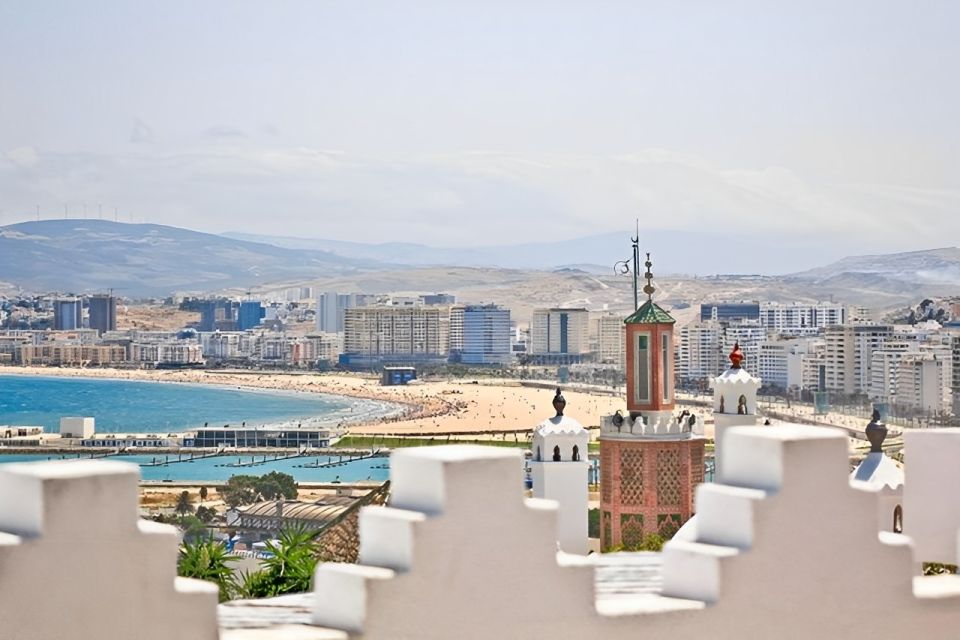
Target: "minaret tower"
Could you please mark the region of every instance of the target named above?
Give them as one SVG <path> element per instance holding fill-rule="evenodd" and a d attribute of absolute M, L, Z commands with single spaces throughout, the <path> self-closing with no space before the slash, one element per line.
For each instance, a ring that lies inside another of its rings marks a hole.
<path fill-rule="evenodd" d="M 735 426 L 756 426 L 758 420 L 757 405 L 757 396 L 761 383 L 761 379 L 753 376 L 743 368 L 744 355 L 737 342 L 729 356 L 731 364 L 729 368 L 711 381 L 714 392 L 713 410 L 715 453 L 715 478 L 721 481 L 723 437 L 726 430 Z"/>
<path fill-rule="evenodd" d="M 654 293 L 652 263 L 647 253 L 644 292 L 648 299 L 626 319 L 626 347 L 627 381 L 626 416 L 621 412 L 602 418 L 600 440 L 601 462 L 601 548 L 605 550 L 622 546 L 628 549 L 638 546 L 646 534 L 657 533 L 668 537 L 693 515 L 693 488 L 704 479 L 704 439 L 693 434 L 696 417 L 689 414 L 674 416 L 674 358 L 673 335 L 675 320 L 653 300 Z"/>
<path fill-rule="evenodd" d="M 589 433 L 576 419 L 563 415 L 566 403 L 558 387 L 552 404 L 557 415 L 544 421 L 534 429 L 532 459 L 530 465 L 533 482 L 533 497 L 553 500 L 558 503 L 557 530 L 557 540 L 561 550 L 568 553 L 586 555 L 588 551 L 588 476 L 589 472 L 588 451 Z"/>

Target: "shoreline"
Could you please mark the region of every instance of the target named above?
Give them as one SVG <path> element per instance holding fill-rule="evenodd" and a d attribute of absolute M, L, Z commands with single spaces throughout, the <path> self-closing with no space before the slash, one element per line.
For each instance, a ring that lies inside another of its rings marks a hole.
<path fill-rule="evenodd" d="M 378 378 L 356 374 L 300 372 L 291 374 L 265 371 L 195 370 L 142 370 L 0 366 L 0 374 L 53 377 L 110 379 L 132 381 L 199 384 L 255 390 L 321 394 L 371 401 L 397 407 L 393 414 L 362 415 L 341 424 L 348 434 L 430 437 L 454 432 L 500 439 L 504 433 L 530 431 L 544 420 L 553 416 L 552 401 L 556 385 L 545 381 L 532 386 L 515 379 L 483 379 L 429 380 L 401 386 L 381 386 Z M 570 385 L 563 388 L 568 402 L 568 413 L 587 427 L 597 427 L 602 416 L 624 409 L 625 402 L 622 397 Z"/>
<path fill-rule="evenodd" d="M 250 380 L 243 380 L 244 384 L 235 384 L 235 380 L 225 376 L 219 379 L 168 379 L 167 370 L 125 370 L 108 368 L 98 369 L 27 367 L 0 365 L 0 377 L 8 375 L 27 378 L 96 380 L 106 382 L 123 382 L 137 384 L 160 384 L 275 396 L 292 396 L 309 397 L 337 402 L 363 400 L 366 404 L 353 415 L 356 404 L 348 404 L 347 409 L 338 409 L 330 415 L 264 419 L 269 421 L 259 422 L 256 418 L 247 420 L 255 423 L 257 428 L 278 428 L 298 423 L 314 426 L 327 426 L 333 429 L 344 428 L 377 420 L 382 420 L 406 414 L 411 409 L 402 403 L 377 397 L 311 389 L 292 389 L 279 386 L 250 384 Z M 198 428 L 194 425 L 160 430 L 172 434 L 194 431 Z M 140 433 L 124 431 L 105 431 L 97 433 Z M 223 372 L 229 376 L 236 376 L 231 372 Z M 172 369 L 169 373 L 182 373 Z M 202 373 L 204 369 L 190 373 Z M 351 414 L 345 415 L 344 410 Z"/>

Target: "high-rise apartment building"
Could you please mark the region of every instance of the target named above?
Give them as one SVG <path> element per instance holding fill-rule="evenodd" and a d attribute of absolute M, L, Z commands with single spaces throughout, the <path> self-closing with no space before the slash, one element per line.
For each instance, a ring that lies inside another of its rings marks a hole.
<path fill-rule="evenodd" d="M 53 304 L 54 316 L 54 326 L 55 330 L 73 330 L 83 328 L 83 307 L 81 298 L 64 298 L 55 300 Z"/>
<path fill-rule="evenodd" d="M 909 353 L 904 355 L 900 363 L 895 399 L 897 405 L 914 408 L 929 414 L 937 414 L 947 410 L 949 406 L 944 395 L 944 382 L 947 372 L 944 361 L 932 353 Z"/>
<path fill-rule="evenodd" d="M 960 416 L 960 334 L 950 336 L 952 368 L 951 382 L 952 410 L 954 416 Z"/>
<path fill-rule="evenodd" d="M 109 331 L 113 331 L 117 329 L 116 314 L 117 305 L 116 298 L 111 295 L 103 294 L 89 296 L 88 300 L 89 328 L 97 330 L 101 334 Z"/>
<path fill-rule="evenodd" d="M 604 364 L 615 364 L 620 370 L 625 367 L 625 345 L 626 326 L 623 318 L 617 314 L 607 313 L 596 319 L 597 343 L 597 362 Z"/>
<path fill-rule="evenodd" d="M 738 303 L 707 303 L 701 304 L 700 315 L 700 321 L 716 320 L 723 321 L 760 320 L 760 304 L 755 302 L 740 302 Z"/>
<path fill-rule="evenodd" d="M 777 387 L 783 390 L 803 388 L 803 359 L 807 352 L 805 341 L 797 339 L 787 340 L 765 342 L 759 346 L 759 357 L 757 365 L 757 371 L 764 384 Z"/>
<path fill-rule="evenodd" d="M 265 316 L 265 310 L 260 301 L 250 300 L 241 301 L 237 316 L 237 330 L 242 331 L 252 329 L 260 325 L 261 321 Z"/>
<path fill-rule="evenodd" d="M 420 302 L 425 305 L 451 305 L 456 304 L 457 300 L 455 295 L 440 293 L 436 293 L 434 294 L 429 294 L 421 295 L 419 299 Z"/>
<path fill-rule="evenodd" d="M 358 306 L 357 294 L 343 294 L 335 292 L 326 292 L 317 296 L 316 325 L 317 331 L 328 333 L 344 333 L 345 310 Z"/>
<path fill-rule="evenodd" d="M 589 312 L 584 308 L 553 308 L 534 310 L 531 325 L 530 353 L 534 358 L 543 362 L 560 363 L 573 363 L 578 362 L 590 353 L 589 336 Z"/>
<path fill-rule="evenodd" d="M 820 302 L 813 304 L 800 303 L 786 304 L 771 302 L 760 305 L 760 320 L 763 327 L 769 331 L 790 336 L 805 336 L 816 335 L 821 329 L 830 326 L 843 324 L 845 319 L 845 308 L 840 304 Z"/>
<path fill-rule="evenodd" d="M 872 377 L 872 355 L 874 351 L 882 348 L 884 344 L 893 334 L 892 326 L 863 323 L 864 324 L 848 324 L 828 327 L 824 330 L 825 348 L 824 389 L 848 394 L 866 393 L 869 389 Z"/>
<path fill-rule="evenodd" d="M 750 366 L 756 368 L 760 353 L 760 347 L 766 340 L 766 331 L 760 324 L 759 320 L 741 320 L 729 321 L 708 320 L 693 323 L 680 329 L 677 351 L 677 375 L 679 379 L 688 381 L 707 380 L 720 374 L 726 365 L 726 354 L 732 351 L 735 345 L 739 343 L 741 352 Z"/>
<path fill-rule="evenodd" d="M 688 324 L 679 330 L 679 335 L 676 366 L 676 374 L 679 380 L 705 380 L 720 374 L 725 357 L 723 350 L 723 327 L 720 322 L 713 320 Z"/>
<path fill-rule="evenodd" d="M 201 315 L 199 326 L 200 331 L 209 332 L 217 330 L 226 331 L 237 330 L 237 305 L 233 300 L 219 299 L 209 299 L 193 302 L 192 307 L 199 311 Z"/>
<path fill-rule="evenodd" d="M 466 364 L 507 364 L 512 360 L 511 345 L 511 325 L 509 309 L 496 306 L 497 305 L 470 305 L 463 307 L 462 320 L 462 349 L 460 353 L 460 361 Z M 454 317 L 451 313 L 451 329 Z"/>
<path fill-rule="evenodd" d="M 385 364 L 407 364 L 423 362 L 440 362 L 448 357 L 450 311 L 446 306 L 408 306 L 357 307 L 345 309 L 344 326 L 344 352 L 339 359 L 342 365 L 359 367 L 373 367 Z"/>

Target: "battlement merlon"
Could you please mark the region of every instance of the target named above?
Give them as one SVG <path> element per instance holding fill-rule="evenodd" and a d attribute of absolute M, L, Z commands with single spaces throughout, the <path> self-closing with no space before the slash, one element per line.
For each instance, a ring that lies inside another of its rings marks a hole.
<path fill-rule="evenodd" d="M 667 411 L 639 415 L 635 417 L 625 414 L 615 414 L 601 418 L 601 427 L 600 438 L 605 439 L 686 439 L 697 437 L 694 428 L 696 417 L 692 414 L 684 416 Z M 690 417 L 695 418 L 691 423 Z"/>

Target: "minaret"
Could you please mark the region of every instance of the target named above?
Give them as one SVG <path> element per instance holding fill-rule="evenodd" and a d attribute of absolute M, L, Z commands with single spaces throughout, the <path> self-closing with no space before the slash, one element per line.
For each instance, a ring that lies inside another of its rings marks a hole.
<path fill-rule="evenodd" d="M 756 426 L 758 420 L 757 407 L 757 396 L 762 380 L 751 375 L 742 366 L 744 356 L 737 342 L 729 356 L 731 364 L 729 368 L 710 382 L 714 392 L 713 412 L 714 424 L 715 459 L 715 478 L 721 482 L 723 436 L 726 430 L 735 426 Z"/>
<path fill-rule="evenodd" d="M 626 319 L 626 343 L 627 383 L 626 416 L 621 412 L 602 418 L 600 440 L 601 462 L 601 548 L 605 550 L 622 546 L 628 549 L 638 546 L 646 534 L 657 533 L 668 537 L 693 515 L 693 488 L 704 480 L 704 439 L 693 435 L 696 418 L 690 414 L 674 416 L 674 363 L 673 332 L 675 320 L 653 301 L 652 263 L 647 253 L 644 293 L 648 299 Z"/>
<path fill-rule="evenodd" d="M 588 452 L 589 432 L 576 420 L 563 414 L 566 403 L 558 387 L 553 403 L 557 415 L 544 421 L 534 429 L 532 448 L 533 456 L 530 466 L 533 483 L 533 497 L 553 500 L 558 503 L 557 540 L 561 550 L 568 553 L 586 555 L 588 551 L 588 477 L 589 471 Z"/>
<path fill-rule="evenodd" d="M 871 421 L 865 429 L 865 434 L 871 445 L 870 452 L 852 473 L 850 478 L 852 483 L 864 483 L 877 493 L 878 523 L 880 531 L 899 533 L 903 532 L 903 488 L 905 477 L 904 471 L 889 457 L 883 452 L 882 445 L 888 433 L 887 427 L 882 423 L 879 411 L 874 410 Z"/>

